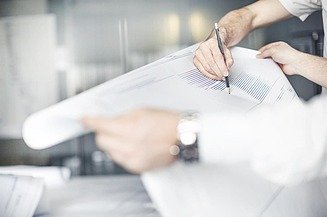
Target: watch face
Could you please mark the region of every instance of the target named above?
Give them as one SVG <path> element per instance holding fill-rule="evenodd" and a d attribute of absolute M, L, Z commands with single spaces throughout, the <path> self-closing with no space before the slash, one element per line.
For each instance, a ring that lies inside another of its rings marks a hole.
<path fill-rule="evenodd" d="M 180 133 L 180 138 L 179 136 L 180 142 L 184 145 L 191 145 L 195 143 L 197 138 L 197 137 L 196 133 L 192 132 L 184 132 Z"/>
<path fill-rule="evenodd" d="M 179 123 L 178 128 L 179 139 L 182 144 L 185 145 L 190 145 L 194 144 L 197 138 L 197 134 L 199 131 L 199 123 L 195 121 L 191 120 L 184 120 Z"/>

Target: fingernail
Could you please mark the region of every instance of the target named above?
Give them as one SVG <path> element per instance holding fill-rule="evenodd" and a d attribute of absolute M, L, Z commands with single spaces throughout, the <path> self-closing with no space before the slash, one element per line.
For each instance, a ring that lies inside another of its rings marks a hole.
<path fill-rule="evenodd" d="M 229 75 L 228 71 L 223 73 L 224 77 L 230 76 Z"/>

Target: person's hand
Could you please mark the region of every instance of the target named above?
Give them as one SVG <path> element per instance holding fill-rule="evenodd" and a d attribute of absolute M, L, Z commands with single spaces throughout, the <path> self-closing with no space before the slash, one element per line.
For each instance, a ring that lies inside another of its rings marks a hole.
<path fill-rule="evenodd" d="M 304 62 L 306 62 L 305 54 L 291 47 L 291 46 L 284 42 L 276 42 L 267 45 L 259 49 L 260 54 L 257 55 L 257 58 L 272 58 L 275 62 L 279 64 L 284 73 L 288 75 L 300 74 L 303 70 L 303 66 Z"/>
<path fill-rule="evenodd" d="M 96 134 L 96 140 L 99 147 L 112 157 L 115 162 L 119 164 L 132 173 L 140 173 L 157 168 L 167 166 L 175 161 L 175 157 L 170 154 L 170 148 L 177 143 L 177 126 L 179 121 L 179 117 L 178 113 L 168 111 L 153 109 L 139 109 L 115 118 L 95 117 L 94 118 L 86 117 L 82 119 L 82 123 L 87 127 L 94 130 Z"/>
<path fill-rule="evenodd" d="M 194 64 L 202 74 L 212 79 L 218 80 L 222 80 L 224 76 L 228 76 L 229 69 L 234 63 L 232 55 L 230 51 L 226 45 L 226 32 L 223 28 L 220 31 L 220 36 L 223 43 L 224 50 L 226 59 L 226 63 L 223 57 L 220 51 L 219 51 L 217 39 L 216 35 L 214 34 L 207 40 L 201 43 L 198 49 L 196 50 L 195 55 L 193 60 Z"/>

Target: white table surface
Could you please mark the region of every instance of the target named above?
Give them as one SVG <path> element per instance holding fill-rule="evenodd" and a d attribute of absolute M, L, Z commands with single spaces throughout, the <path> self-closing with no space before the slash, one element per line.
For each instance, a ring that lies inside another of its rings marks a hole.
<path fill-rule="evenodd" d="M 143 186 L 139 176 L 123 175 L 121 176 L 108 176 L 84 177 L 74 178 L 63 185 L 55 188 L 46 189 L 40 203 L 37 211 L 35 217 L 45 216 L 62 217 L 158 217 L 160 216 L 155 209 Z"/>

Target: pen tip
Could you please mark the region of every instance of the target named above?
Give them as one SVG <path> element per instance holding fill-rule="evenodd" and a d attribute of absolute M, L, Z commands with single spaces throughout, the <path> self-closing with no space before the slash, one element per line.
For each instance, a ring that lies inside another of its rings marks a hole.
<path fill-rule="evenodd" d="M 230 94 L 231 94 L 230 88 L 226 88 L 226 89 L 229 95 Z"/>

